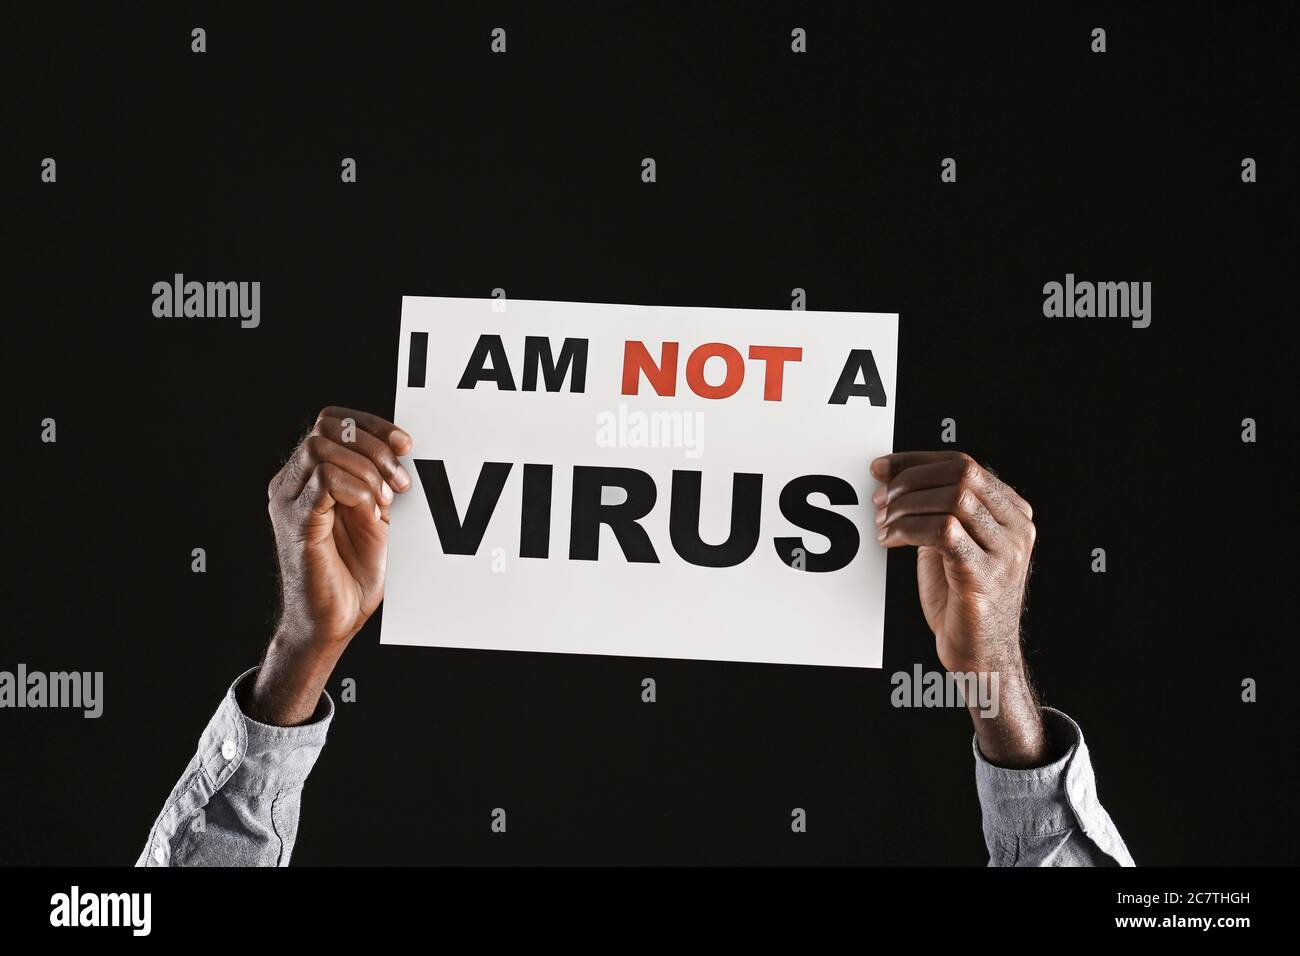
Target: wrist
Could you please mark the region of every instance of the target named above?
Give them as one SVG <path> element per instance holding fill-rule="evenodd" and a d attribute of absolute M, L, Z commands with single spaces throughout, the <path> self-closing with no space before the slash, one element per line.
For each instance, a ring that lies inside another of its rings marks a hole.
<path fill-rule="evenodd" d="M 323 690 L 348 641 L 324 642 L 304 638 L 302 632 L 279 628 L 269 643 L 261 665 L 250 686 L 246 715 L 259 722 L 275 726 L 292 726 L 309 722 L 317 710 Z"/>
<path fill-rule="evenodd" d="M 310 613 L 300 614 L 289 608 L 283 608 L 271 640 L 286 650 L 291 649 L 296 653 L 324 654 L 334 652 L 340 655 L 360 629 L 364 621 L 356 622 L 349 630 L 341 630 L 339 626 L 331 626 L 313 620 Z"/>

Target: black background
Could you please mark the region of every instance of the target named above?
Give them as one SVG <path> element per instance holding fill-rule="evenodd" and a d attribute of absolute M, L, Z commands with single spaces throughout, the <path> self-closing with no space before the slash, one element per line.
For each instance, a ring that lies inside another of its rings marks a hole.
<path fill-rule="evenodd" d="M 1297 82 L 1295 5 L 1113 4 L 1066 9 L 662 4 L 189 5 L 39 3 L 4 12 L 4 354 L 10 423 L 4 469 L 5 611 L 0 668 L 104 670 L 105 716 L 59 711 L 0 711 L 0 863 L 130 863 L 230 679 L 258 659 L 273 622 L 276 582 L 264 487 L 320 407 L 333 402 L 391 415 L 401 294 L 487 296 L 498 285 L 512 298 L 784 309 L 801 286 L 811 309 L 901 312 L 896 448 L 937 447 L 942 417 L 958 420 L 958 446 L 992 465 L 1034 504 L 1040 536 L 1026 622 L 1028 654 L 1046 700 L 1079 719 L 1092 749 L 1101 797 L 1140 863 L 1296 863 L 1293 366 Z M 359 702 L 342 706 L 305 796 L 296 863 L 984 863 L 966 715 L 954 710 L 893 710 L 889 673 L 939 665 L 916 600 L 912 553 L 893 553 L 882 671 L 379 647 L 377 616 L 356 639 L 330 684 L 355 677 Z M 262 324 L 153 318 L 151 285 L 178 272 L 197 279 L 262 281 Z M 1072 271 L 1081 279 L 1152 281 L 1152 327 L 1098 319 L 1044 319 L 1041 286 Z M 508 809 L 509 834 L 489 833 L 489 811 Z M 339 182 L 342 157 L 358 159 L 358 184 Z M 640 703 L 642 677 L 657 678 L 659 703 Z M 1092 27 L 1108 29 L 1108 53 L 1089 52 Z M 1240 182 L 1242 157 L 1258 159 L 1259 183 Z M 58 159 L 58 184 L 39 182 L 43 157 Z M 1259 703 L 1240 702 L 1242 678 L 1259 680 Z M 508 29 L 508 54 L 488 51 L 495 26 Z M 808 809 L 808 833 L 790 833 L 793 806 Z M 958 159 L 958 183 L 939 182 L 944 156 Z M 190 573 L 191 548 L 207 549 L 208 573 Z M 808 54 L 790 53 L 793 27 L 808 30 Z M 190 53 L 192 27 L 207 29 L 208 53 Z M 58 444 L 39 442 L 45 416 L 58 420 Z M 1089 572 L 1092 548 L 1107 549 L 1108 573 Z M 1258 419 L 1259 443 L 1240 442 L 1245 416 Z M 640 182 L 644 156 L 657 159 L 658 183 Z"/>

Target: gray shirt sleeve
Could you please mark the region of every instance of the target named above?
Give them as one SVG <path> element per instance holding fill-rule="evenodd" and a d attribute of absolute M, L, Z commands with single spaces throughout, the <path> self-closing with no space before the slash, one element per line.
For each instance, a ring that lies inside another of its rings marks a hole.
<path fill-rule="evenodd" d="M 303 785 L 324 745 L 335 704 L 326 692 L 311 723 L 294 727 L 274 727 L 254 721 L 241 711 L 236 692 L 255 672 L 256 667 L 242 674 L 231 686 L 200 738 L 198 748 L 154 823 L 136 866 L 288 865 L 296 837 Z M 984 758 L 973 740 L 977 787 L 990 866 L 1134 866 L 1134 862 L 1114 824 L 1098 800 L 1088 750 L 1078 725 L 1061 711 L 1042 708 L 1050 737 L 1067 748 L 1064 755 L 1045 767 L 1022 770 L 995 767 Z"/>
<path fill-rule="evenodd" d="M 324 744 L 334 710 L 333 701 L 324 693 L 311 723 L 293 727 L 276 727 L 254 721 L 242 712 L 236 695 L 241 683 L 255 674 L 255 667 L 236 679 L 202 734 L 196 751 L 158 816 L 135 866 L 287 866 L 296 838 L 303 785 Z"/>
<path fill-rule="evenodd" d="M 1078 724 L 1062 712 L 1044 706 L 1042 713 L 1050 739 L 1067 750 L 1062 757 L 1044 767 L 1022 770 L 995 767 L 982 756 L 976 742 L 973 746 L 976 764 L 976 781 L 990 866 L 1042 867 L 1055 866 L 1135 866 L 1134 861 L 1112 820 L 1098 800 L 1089 753 Z"/>

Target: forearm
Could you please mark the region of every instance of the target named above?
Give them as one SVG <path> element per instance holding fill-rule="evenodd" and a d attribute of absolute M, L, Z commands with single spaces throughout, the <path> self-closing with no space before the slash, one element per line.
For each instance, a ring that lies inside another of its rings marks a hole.
<path fill-rule="evenodd" d="M 974 724 L 976 741 L 980 751 L 989 762 L 1000 767 L 1022 769 L 1042 766 L 1052 760 L 1052 744 L 1047 735 L 1039 703 L 1022 660 L 1016 659 L 990 675 L 988 686 L 994 690 L 991 702 L 969 702 L 968 709 Z"/>

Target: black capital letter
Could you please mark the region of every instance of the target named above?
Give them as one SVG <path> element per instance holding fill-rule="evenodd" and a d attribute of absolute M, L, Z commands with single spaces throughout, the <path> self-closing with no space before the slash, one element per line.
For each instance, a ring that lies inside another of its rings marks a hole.
<path fill-rule="evenodd" d="M 535 391 L 540 366 L 547 392 L 559 392 L 570 367 L 573 366 L 573 383 L 569 391 L 576 393 L 584 393 L 588 340 L 565 338 L 558 360 L 552 358 L 549 339 L 541 336 L 526 336 L 524 348 L 524 367 L 522 387 L 524 391 Z"/>
<path fill-rule="evenodd" d="M 828 404 L 846 404 L 849 396 L 867 396 L 872 406 L 886 406 L 886 398 L 882 383 L 871 351 L 855 349 L 851 351 Z M 861 385 L 855 383 L 860 371 L 863 375 L 864 381 Z"/>
<path fill-rule="evenodd" d="M 485 462 L 482 466 L 463 523 L 459 519 L 448 479 L 444 461 L 415 459 L 415 463 L 443 549 L 446 554 L 472 555 L 476 553 L 512 467 L 511 463 Z"/>
<path fill-rule="evenodd" d="M 479 337 L 467 366 L 458 385 L 458 389 L 474 389 L 479 381 L 495 382 L 499 390 L 516 390 L 509 364 L 500 335 L 483 334 Z M 490 356 L 491 368 L 486 367 L 486 361 Z"/>
<path fill-rule="evenodd" d="M 703 567 L 732 567 L 746 560 L 756 548 L 760 534 L 762 474 L 736 473 L 733 478 L 733 493 L 729 538 L 719 546 L 704 543 L 699 534 L 699 522 L 701 506 L 701 472 L 676 469 L 673 473 L 670 518 L 670 535 L 673 546 L 680 557 L 692 564 Z"/>
<path fill-rule="evenodd" d="M 636 469 L 608 467 L 574 466 L 570 539 L 570 560 L 598 560 L 600 524 L 607 524 L 613 532 L 628 561 L 640 563 L 659 563 L 648 535 L 638 522 L 654 507 L 658 492 L 651 475 Z M 601 501 L 602 489 L 607 486 L 623 487 L 627 493 L 627 500 L 617 505 L 604 505 Z"/>
<path fill-rule="evenodd" d="M 776 551 L 783 562 L 794 568 L 796 560 L 795 549 L 803 551 L 805 570 L 815 572 L 832 572 L 842 569 L 853 560 L 859 547 L 860 537 L 856 525 L 846 516 L 813 506 L 806 499 L 814 492 L 824 493 L 832 505 L 856 505 L 858 501 L 854 487 L 839 477 L 824 475 L 809 475 L 793 479 L 782 490 L 779 500 L 781 513 L 793 524 L 824 536 L 831 541 L 830 549 L 819 554 L 808 551 L 801 537 L 774 538 Z"/>

